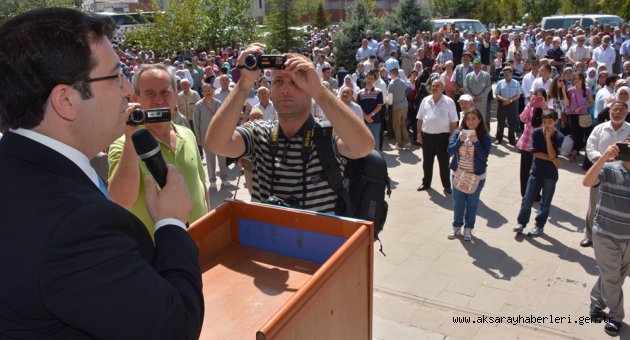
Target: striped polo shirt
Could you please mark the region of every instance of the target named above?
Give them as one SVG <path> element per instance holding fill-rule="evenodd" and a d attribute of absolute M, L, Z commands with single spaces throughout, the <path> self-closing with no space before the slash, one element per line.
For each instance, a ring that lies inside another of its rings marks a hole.
<path fill-rule="evenodd" d="M 598 200 L 595 216 L 593 229 L 593 233 L 600 233 L 618 240 L 626 241 L 630 240 L 630 171 L 626 169 L 623 162 L 618 161 L 611 163 L 605 164 L 599 175 L 600 182 Z"/>
<path fill-rule="evenodd" d="M 252 201 L 263 202 L 272 194 L 272 183 L 274 195 L 286 201 L 294 200 L 302 209 L 328 213 L 334 213 L 338 197 L 328 184 L 325 176 L 313 141 L 310 152 L 310 156 L 306 168 L 306 195 L 305 200 L 303 181 L 304 169 L 302 155 L 305 124 L 295 136 L 288 140 L 279 128 L 276 154 L 271 156 L 270 143 L 275 123 L 258 120 L 237 127 L 237 131 L 241 134 L 245 143 L 245 154 L 241 156 L 253 161 L 253 181 Z M 340 155 L 337 149 L 338 136 L 334 136 L 333 151 L 342 169 L 347 159 Z M 275 165 L 275 171 L 273 167 L 273 161 Z"/>

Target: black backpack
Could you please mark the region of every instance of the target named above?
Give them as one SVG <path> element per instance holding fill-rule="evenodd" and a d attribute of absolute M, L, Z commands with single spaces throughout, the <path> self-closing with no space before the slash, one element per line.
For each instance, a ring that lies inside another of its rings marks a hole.
<path fill-rule="evenodd" d="M 363 158 L 347 161 L 343 175 L 333 151 L 333 133 L 332 128 L 328 122 L 315 124 L 314 133 L 315 146 L 327 180 L 339 197 L 336 213 L 338 215 L 372 221 L 374 225 L 374 241 L 378 240 L 380 244 L 380 250 L 384 255 L 379 237 L 379 233 L 383 230 L 388 210 L 388 204 L 385 200 L 385 194 L 389 197 L 391 193 L 390 180 L 386 162 L 379 152 L 373 150 Z"/>

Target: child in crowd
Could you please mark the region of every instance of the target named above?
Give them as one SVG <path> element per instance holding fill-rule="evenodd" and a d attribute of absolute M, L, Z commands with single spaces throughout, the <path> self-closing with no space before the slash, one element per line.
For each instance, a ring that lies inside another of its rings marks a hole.
<path fill-rule="evenodd" d="M 517 225 L 513 230 L 518 233 L 522 233 L 529 221 L 533 204 L 537 194 L 542 190 L 542 198 L 540 204 L 540 209 L 537 214 L 535 220 L 535 226 L 527 235 L 531 237 L 537 237 L 543 235 L 555 189 L 558 178 L 558 170 L 560 166 L 559 158 L 557 158 L 564 136 L 561 132 L 556 129 L 556 125 L 558 121 L 558 112 L 551 110 L 545 110 L 542 115 L 542 126 L 535 129 L 532 133 L 532 145 L 531 149 L 534 157 L 527 184 L 525 196 L 523 197 L 520 210 L 517 219 Z"/>

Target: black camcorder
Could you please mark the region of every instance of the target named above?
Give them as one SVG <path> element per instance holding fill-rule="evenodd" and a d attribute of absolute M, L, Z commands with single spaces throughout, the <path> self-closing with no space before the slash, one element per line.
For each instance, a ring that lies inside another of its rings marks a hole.
<path fill-rule="evenodd" d="M 166 122 L 171 120 L 171 110 L 168 108 L 163 108 L 143 110 L 138 108 L 133 110 L 128 119 L 126 123 L 128 125 L 135 126 L 150 123 L 162 122 Z"/>
<path fill-rule="evenodd" d="M 260 55 L 254 54 L 252 55 L 247 55 L 244 60 L 244 65 L 240 66 L 250 70 L 265 69 L 285 69 L 284 64 L 287 59 L 286 55 Z"/>

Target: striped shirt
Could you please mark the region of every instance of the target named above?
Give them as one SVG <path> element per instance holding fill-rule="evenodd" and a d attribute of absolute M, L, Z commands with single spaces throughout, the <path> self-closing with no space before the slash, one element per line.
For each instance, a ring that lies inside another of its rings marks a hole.
<path fill-rule="evenodd" d="M 598 200 L 595 215 L 593 229 L 593 233 L 600 233 L 618 240 L 626 241 L 630 240 L 630 171 L 626 169 L 623 162 L 618 161 L 610 163 L 604 165 L 598 177 L 600 181 Z"/>
<path fill-rule="evenodd" d="M 293 201 L 302 209 L 328 213 L 334 213 L 338 197 L 336 193 L 332 190 L 325 177 L 314 142 L 310 152 L 310 156 L 306 168 L 306 195 L 304 195 L 303 177 L 304 171 L 302 156 L 303 138 L 305 126 L 294 136 L 288 140 L 279 128 L 276 155 L 271 155 L 270 144 L 275 124 L 267 121 L 257 120 L 237 127 L 237 131 L 241 134 L 245 143 L 245 152 L 243 156 L 253 161 L 253 180 L 252 201 L 263 202 L 272 194 L 286 201 Z M 335 136 L 333 143 L 333 150 L 337 160 L 343 168 L 347 159 L 340 155 L 337 149 L 338 137 Z M 275 163 L 275 170 L 272 169 Z"/>

